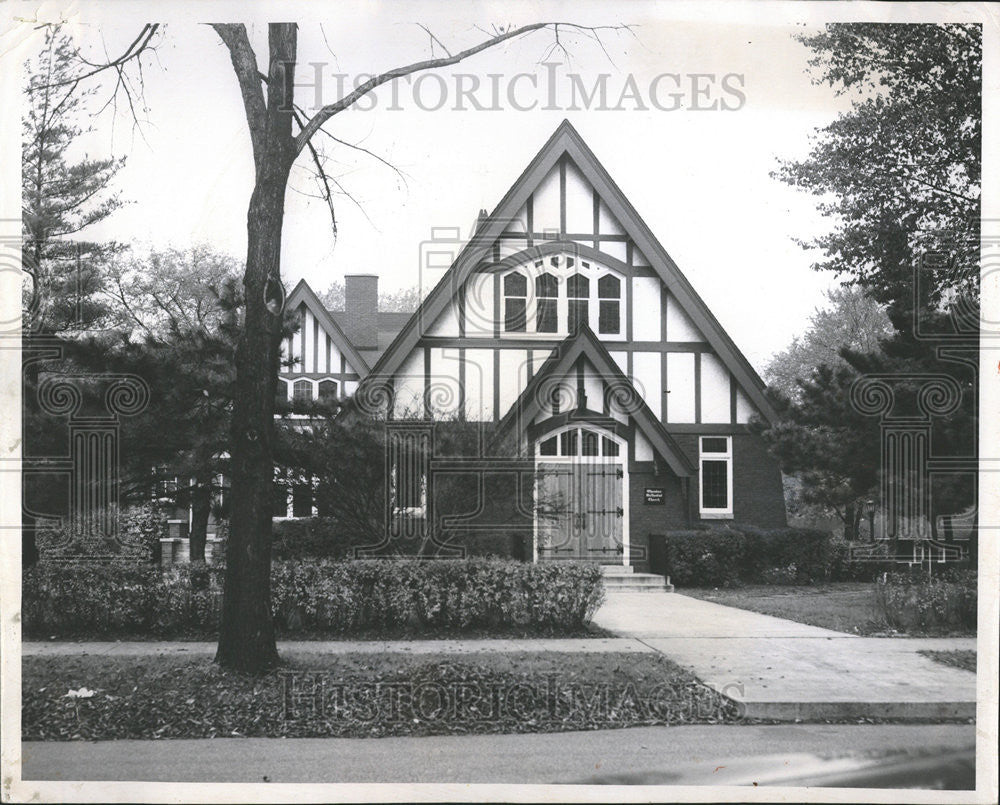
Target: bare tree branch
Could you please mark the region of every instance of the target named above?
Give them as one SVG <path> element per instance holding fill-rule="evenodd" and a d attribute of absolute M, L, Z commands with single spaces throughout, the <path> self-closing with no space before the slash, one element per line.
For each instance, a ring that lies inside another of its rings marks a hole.
<path fill-rule="evenodd" d="M 311 141 L 306 143 L 317 169 L 317 179 L 321 183 L 323 191 L 323 196 L 331 216 L 332 232 L 335 241 L 337 237 L 338 230 L 335 207 L 331 190 L 326 173 L 324 169 L 318 153 Z M 292 112 L 295 121 L 301 130 L 304 126 L 303 120 L 294 108 Z"/>
<path fill-rule="evenodd" d="M 308 142 L 327 120 L 348 108 L 374 89 L 394 79 L 427 70 L 454 65 L 474 55 L 511 39 L 526 35 L 534 31 L 552 27 L 570 28 L 594 33 L 600 30 L 632 30 L 628 25 L 591 27 L 565 23 L 546 23 L 542 22 L 509 29 L 498 28 L 496 33 L 486 40 L 455 54 L 444 57 L 427 59 L 387 71 L 371 78 L 337 101 L 321 108 L 309 121 L 296 138 L 296 152 L 300 153 Z"/>
<path fill-rule="evenodd" d="M 143 26 L 142 30 L 121 55 L 104 63 L 93 63 L 85 59 L 77 52 L 77 57 L 83 63 L 94 68 L 71 79 L 51 84 L 37 85 L 29 88 L 28 92 L 68 85 L 76 86 L 82 81 L 108 69 L 116 69 L 120 75 L 121 71 L 128 62 L 139 57 L 144 52 L 151 47 L 151 43 L 160 27 L 160 23 L 150 23 Z"/>

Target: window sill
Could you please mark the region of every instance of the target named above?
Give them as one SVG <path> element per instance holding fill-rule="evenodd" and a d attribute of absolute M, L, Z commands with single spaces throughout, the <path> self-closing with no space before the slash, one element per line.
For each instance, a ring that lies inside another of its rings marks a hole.
<path fill-rule="evenodd" d="M 719 512 L 700 512 L 700 519 L 709 520 L 730 520 L 734 519 L 733 513 Z"/>

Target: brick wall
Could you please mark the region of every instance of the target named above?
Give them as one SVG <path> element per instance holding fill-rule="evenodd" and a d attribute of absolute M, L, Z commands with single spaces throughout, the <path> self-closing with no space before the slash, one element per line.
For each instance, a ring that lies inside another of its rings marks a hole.
<path fill-rule="evenodd" d="M 648 534 L 700 526 L 719 527 L 728 522 L 753 525 L 763 528 L 783 527 L 787 525 L 783 491 L 779 466 L 767 451 L 763 441 L 753 434 L 733 434 L 733 503 L 734 515 L 731 520 L 703 520 L 697 516 L 697 476 L 691 479 L 691 520 L 688 519 L 682 481 L 663 468 L 656 475 L 652 462 L 633 462 L 629 468 L 630 536 L 634 566 L 640 571 L 648 568 Z M 696 465 L 698 460 L 698 434 L 677 434 L 674 439 Z M 664 505 L 650 505 L 645 502 L 645 488 L 664 489 Z"/>

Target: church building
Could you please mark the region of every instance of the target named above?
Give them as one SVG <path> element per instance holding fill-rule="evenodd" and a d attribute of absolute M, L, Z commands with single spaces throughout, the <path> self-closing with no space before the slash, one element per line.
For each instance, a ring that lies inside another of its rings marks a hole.
<path fill-rule="evenodd" d="M 780 469 L 747 425 L 751 417 L 775 418 L 758 375 L 573 126 L 564 120 L 491 213 L 481 212 L 474 233 L 452 251 L 426 246 L 423 272 L 439 272 L 414 314 L 379 312 L 376 275 L 348 275 L 344 311 L 328 311 L 304 280 L 289 294 L 286 307 L 300 315 L 300 327 L 283 349 L 295 360 L 282 372 L 278 395 L 291 400 L 334 398 L 344 402 L 343 416 L 370 416 L 386 424 L 386 540 L 425 534 L 443 553 L 474 538 L 477 545 L 518 545 L 510 554 L 529 560 L 575 559 L 647 569 L 651 536 L 669 531 L 739 524 L 770 528 L 786 525 Z M 311 505 L 307 489 L 288 493 L 286 516 L 309 516 Z M 472 434 L 460 451 L 447 446 L 440 429 L 460 426 Z"/>

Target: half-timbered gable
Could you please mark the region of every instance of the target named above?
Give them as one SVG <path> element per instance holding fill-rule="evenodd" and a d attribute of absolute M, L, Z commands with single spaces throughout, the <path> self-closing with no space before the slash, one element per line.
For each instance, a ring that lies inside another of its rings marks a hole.
<path fill-rule="evenodd" d="M 368 372 L 370 368 L 360 352 L 306 282 L 302 279 L 287 297 L 286 308 L 297 318 L 298 326 L 295 332 L 284 341 L 281 352 L 282 370 L 279 374 L 278 399 L 307 401 L 332 398 L 342 400 L 353 395 L 359 382 Z"/>

